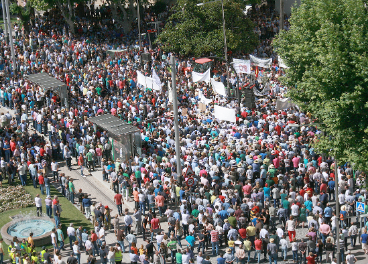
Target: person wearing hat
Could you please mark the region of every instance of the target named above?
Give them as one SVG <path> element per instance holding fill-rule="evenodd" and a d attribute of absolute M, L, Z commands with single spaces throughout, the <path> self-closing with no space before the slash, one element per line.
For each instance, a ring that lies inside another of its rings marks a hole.
<path fill-rule="evenodd" d="M 270 242 L 267 246 L 267 251 L 269 256 L 269 260 L 270 264 L 271 264 L 273 260 L 275 264 L 277 264 L 278 253 L 278 249 L 276 244 L 274 243 L 275 241 L 273 237 L 272 239 L 271 237 Z"/>
<path fill-rule="evenodd" d="M 233 263 L 233 262 L 235 259 L 234 254 L 233 256 L 232 251 L 229 247 L 228 249 L 227 247 L 226 252 L 223 257 L 225 259 L 225 263 Z"/>

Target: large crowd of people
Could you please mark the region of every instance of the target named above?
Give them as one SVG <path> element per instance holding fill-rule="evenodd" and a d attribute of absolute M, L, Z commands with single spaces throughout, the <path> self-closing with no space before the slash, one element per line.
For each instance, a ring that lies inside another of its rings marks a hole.
<path fill-rule="evenodd" d="M 261 42 L 253 54 L 259 57 L 272 57 L 275 62 L 272 68 L 261 71 L 262 81 L 266 80 L 270 90 L 261 97 L 256 97 L 256 108 L 247 107 L 233 98 L 220 97 L 205 83 L 193 83 L 188 69 L 193 63 L 189 58 L 177 57 L 177 76 L 182 173 L 177 174 L 173 119 L 171 114 L 167 83 L 172 78 L 168 60 L 176 54 L 162 52 L 159 47 L 148 51 L 149 42 L 143 40 L 144 50 L 151 53 L 151 60 L 145 63 L 140 61 L 136 27 L 126 33 L 108 20 L 108 7 L 92 10 L 76 22 L 76 34 L 70 33 L 56 9 L 42 16 L 35 17 L 29 35 L 19 30 L 15 36 L 16 67 L 12 67 L 10 47 L 2 38 L 0 50 L 1 78 L 0 105 L 15 111 L 13 116 L 8 112 L 0 116 L 1 127 L 0 142 L 1 169 L 0 182 L 6 180 L 10 186 L 18 176 L 22 185 L 32 184 L 48 196 L 44 202 L 39 196 L 34 199 L 38 214 L 42 214 L 42 202 L 46 204 L 48 217 L 54 216 L 56 226 L 52 233 L 53 253 L 45 247 L 40 254 L 32 253 L 32 236 L 21 242 L 16 237 L 8 249 L 14 263 L 64 263 L 59 251 L 64 249 L 64 235 L 60 227 L 60 210 L 57 197 L 50 198 L 50 182 L 59 182 L 64 196 L 74 203 L 77 199 L 86 215 L 96 227 L 90 231 L 70 225 L 67 230 L 72 252 L 66 263 L 80 263 L 82 251 L 88 255 L 88 263 L 122 263 L 123 254 L 128 254 L 132 263 L 212 263 L 210 257 L 214 256 L 218 264 L 244 263 L 292 259 L 296 263 L 334 262 L 337 254 L 348 263 L 354 263 L 357 258 L 347 249 L 355 249 L 357 237 L 361 241 L 364 252 L 368 255 L 366 218 L 360 227 L 357 222 L 356 202 L 366 203 L 366 176 L 364 172 L 354 171 L 349 164 L 339 165 L 335 176 L 335 161 L 329 157 L 323 157 L 316 152 L 312 144 L 321 132 L 313 123 L 311 114 L 302 112 L 296 107 L 276 110 L 276 99 L 284 96 L 287 90 L 277 79 L 284 73 L 278 66 L 276 56 L 270 44 L 279 27 L 279 20 L 273 8 L 266 5 L 253 10 L 251 15 Z M 141 129 L 142 153 L 113 159 L 108 131 L 96 130 L 87 118 L 110 113 Z M 65 160 L 69 169 L 77 163 L 83 177 L 86 170 L 100 169 L 104 181 L 109 181 L 114 191 L 117 215 L 112 216 L 110 208 L 94 202 L 86 195 L 76 192 L 72 180 L 68 175 L 58 173 L 59 160 Z M 47 91 L 27 80 L 26 75 L 45 72 L 67 84 L 70 108 L 66 108 L 59 95 L 52 91 Z M 154 68 L 163 84 L 161 92 L 137 85 L 137 69 L 149 76 Z M 250 79 L 246 75 L 226 74 L 221 66 L 214 74 L 216 79 L 246 88 L 250 86 Z M 214 105 L 236 108 L 236 123 L 215 119 L 213 109 Z M 107 246 L 104 235 L 109 229 L 116 234 L 116 244 Z M 202 96 L 212 99 L 204 111 L 197 106 Z M 128 51 L 113 58 L 106 51 L 114 48 Z M 122 205 L 132 198 L 135 204 L 133 213 Z M 337 215 L 333 205 L 338 198 L 342 210 Z M 154 15 L 148 11 L 142 24 L 153 19 Z M 186 183 L 189 175 L 193 175 L 194 184 L 189 187 Z M 146 243 L 138 245 L 136 236 L 142 236 Z M 306 230 L 301 238 L 296 235 L 297 230 Z M 290 25 L 285 16 L 285 30 Z M 340 226 L 340 233 L 336 234 L 336 225 Z M 167 221 L 167 229 L 160 224 Z M 335 251 L 339 242 L 340 252 Z M 340 185 L 335 187 L 336 177 Z M 338 186 L 338 197 L 334 194 Z"/>

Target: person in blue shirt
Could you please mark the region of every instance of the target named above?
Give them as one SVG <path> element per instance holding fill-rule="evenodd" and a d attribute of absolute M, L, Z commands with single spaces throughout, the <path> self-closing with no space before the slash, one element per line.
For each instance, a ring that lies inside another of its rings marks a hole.
<path fill-rule="evenodd" d="M 217 264 L 225 264 L 225 258 L 223 258 L 223 253 L 220 253 L 220 255 L 217 259 Z"/>
<path fill-rule="evenodd" d="M 188 243 L 188 247 L 189 245 L 192 250 L 194 248 L 195 238 L 193 235 L 193 233 L 190 233 L 185 239 Z"/>
<path fill-rule="evenodd" d="M 227 219 L 228 215 L 227 209 L 226 211 L 224 207 L 222 207 L 222 209 L 218 214 L 223 221 L 226 219 Z"/>
<path fill-rule="evenodd" d="M 368 254 L 368 244 L 367 246 L 368 240 L 368 235 L 366 230 L 364 228 L 363 233 L 361 236 L 361 240 L 362 248 L 364 249 L 364 253 L 367 254 Z"/>
<path fill-rule="evenodd" d="M 332 208 L 328 206 L 330 205 L 327 203 L 325 208 L 324 211 L 324 216 L 326 220 L 327 224 L 328 223 L 332 222 L 330 220 L 332 216 Z"/>
<path fill-rule="evenodd" d="M 335 200 L 335 190 L 334 192 L 335 186 L 335 182 L 331 177 L 328 183 L 328 187 L 329 201 Z"/>
<path fill-rule="evenodd" d="M 304 206 L 305 205 L 307 210 L 310 212 L 312 211 L 313 204 L 311 200 L 309 198 L 308 200 L 304 202 Z"/>

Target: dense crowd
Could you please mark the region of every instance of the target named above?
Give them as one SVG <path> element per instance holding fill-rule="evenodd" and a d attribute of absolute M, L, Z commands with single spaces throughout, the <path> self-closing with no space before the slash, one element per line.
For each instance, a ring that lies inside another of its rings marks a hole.
<path fill-rule="evenodd" d="M 162 52 L 159 48 L 152 49 L 150 62 L 141 63 L 138 53 L 135 26 L 131 32 L 123 32 L 105 18 L 107 8 L 97 9 L 98 18 L 103 18 L 101 23 L 92 15 L 77 20 L 77 35 L 71 34 L 55 10 L 34 19 L 31 34 L 17 33 L 15 40 L 17 59 L 16 70 L 10 66 L 10 49 L 3 38 L 0 49 L 2 70 L 1 106 L 14 110 L 15 114 L 6 113 L 0 116 L 1 127 L 0 142 L 1 169 L 0 182 L 6 179 L 10 186 L 18 176 L 22 185 L 32 184 L 47 196 L 46 200 L 36 197 L 37 214 L 42 214 L 42 203 L 46 205 L 47 215 L 55 218 L 55 228 L 52 232 L 53 253 L 44 247 L 40 254 L 34 253 L 32 236 L 22 242 L 15 238 L 8 249 L 14 263 L 64 263 L 59 252 L 64 248 L 64 234 L 60 227 L 61 210 L 57 196 L 51 199 L 50 188 L 51 182 L 59 182 L 64 196 L 74 203 L 77 199 L 82 209 L 96 227 L 90 231 L 70 225 L 67 230 L 72 252 L 66 263 L 80 263 L 82 250 L 89 254 L 88 263 L 95 263 L 97 255 L 102 263 L 121 263 L 123 255 L 128 252 L 132 263 L 165 263 L 170 259 L 171 263 L 211 263 L 210 255 L 216 256 L 217 264 L 260 262 L 264 259 L 277 263 L 278 258 L 286 260 L 291 250 L 294 263 L 311 263 L 334 260 L 337 253 L 350 264 L 357 260 L 348 249 L 348 236 L 353 250 L 358 237 L 367 255 L 367 224 L 359 228 L 354 217 L 358 215 L 355 202 L 366 202 L 366 177 L 365 172 L 355 171 L 347 164 L 338 167 L 336 176 L 334 159 L 320 156 L 311 145 L 321 132 L 313 123 L 311 115 L 300 111 L 297 107 L 276 110 L 276 99 L 284 96 L 287 88 L 280 84 L 278 78 L 284 72 L 278 67 L 276 57 L 270 45 L 272 38 L 279 30 L 279 21 L 273 9 L 263 6 L 251 13 L 261 43 L 254 52 L 255 56 L 275 58 L 273 68 L 261 71 L 260 77 L 267 80 L 270 90 L 265 96 L 257 98 L 255 108 L 245 107 L 241 102 L 215 94 L 210 86 L 204 83 L 192 83 L 189 68 L 193 62 L 187 58 L 177 57 L 177 76 L 182 173 L 178 175 L 176 168 L 175 140 L 167 84 L 172 77 L 168 59 L 176 54 Z M 109 113 L 140 128 L 142 139 L 142 155 L 135 154 L 129 157 L 112 158 L 112 147 L 107 131 L 95 129 L 87 118 Z M 118 214 L 111 217 L 111 208 L 94 202 L 86 195 L 75 190 L 73 180 L 67 175 L 58 173 L 60 160 L 65 160 L 69 170 L 75 164 L 79 165 L 82 177 L 87 170 L 101 169 L 103 179 L 111 183 Z M 27 74 L 46 72 L 67 84 L 70 107 L 66 108 L 56 93 L 43 90 L 26 79 Z M 137 85 L 137 69 L 150 76 L 153 68 L 164 84 L 160 92 Z M 216 120 L 213 111 L 214 104 L 236 108 L 236 123 Z M 233 73 L 228 78 L 220 67 L 214 75 L 217 79 L 244 87 L 250 84 L 250 77 Z M 117 239 L 116 245 L 106 245 L 104 233 L 113 229 Z M 212 100 L 204 112 L 197 107 L 202 95 Z M 112 49 L 127 49 L 127 53 L 113 58 L 105 51 Z M 134 213 L 122 207 L 132 196 L 135 203 Z M 300 227 L 309 229 L 305 237 L 297 240 L 296 233 Z M 332 205 L 337 198 L 342 209 L 337 216 Z M 194 172 L 194 186 L 187 186 L 186 180 Z M 335 177 L 339 179 L 338 197 L 335 197 Z M 137 238 L 140 234 L 147 243 L 137 245 Z M 164 218 L 169 228 L 160 226 Z M 336 224 L 340 225 L 340 234 L 336 234 Z M 153 18 L 147 11 L 146 22 Z M 340 243 L 340 252 L 336 252 L 336 244 Z M 286 17 L 285 28 L 289 26 Z"/>

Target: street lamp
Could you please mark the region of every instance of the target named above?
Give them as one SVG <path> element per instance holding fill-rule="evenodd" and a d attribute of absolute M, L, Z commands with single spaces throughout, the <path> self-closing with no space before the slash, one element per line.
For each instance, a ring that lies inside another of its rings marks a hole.
<path fill-rule="evenodd" d="M 227 79 L 226 77 L 227 82 L 227 86 L 228 96 L 229 94 L 229 77 L 230 79 L 229 72 L 228 62 L 227 47 L 226 33 L 225 20 L 224 9 L 223 0 L 214 0 L 216 1 L 212 1 L 203 3 L 198 3 L 197 6 L 202 6 L 207 4 L 216 2 L 221 1 L 222 12 L 223 26 L 224 44 L 225 61 L 226 65 L 226 69 Z"/>
<path fill-rule="evenodd" d="M 138 22 L 138 29 L 139 33 L 138 31 L 139 39 L 139 51 L 141 51 L 141 38 L 140 23 L 140 2 L 141 1 L 137 0 L 137 6 Z"/>

